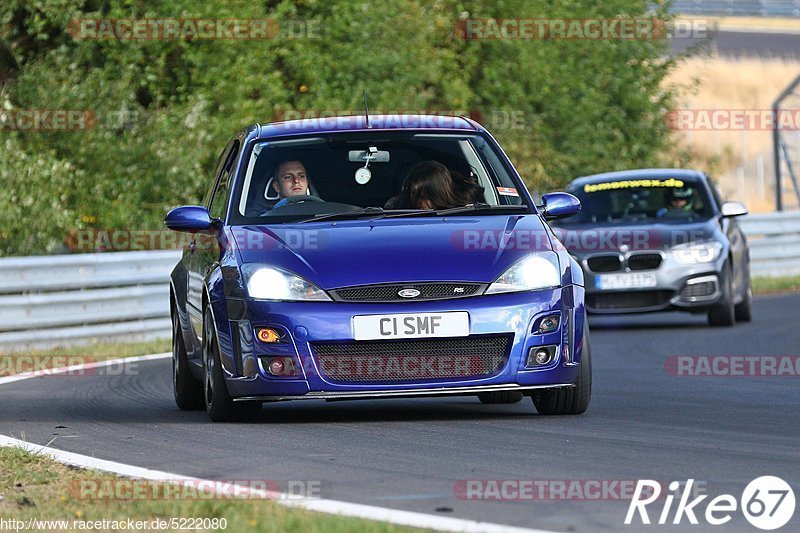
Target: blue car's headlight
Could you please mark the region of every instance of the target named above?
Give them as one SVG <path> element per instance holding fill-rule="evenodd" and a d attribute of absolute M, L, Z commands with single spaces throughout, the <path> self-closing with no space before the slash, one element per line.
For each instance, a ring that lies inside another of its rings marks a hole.
<path fill-rule="evenodd" d="M 710 241 L 706 242 L 693 242 L 675 246 L 670 251 L 671 256 L 677 262 L 683 264 L 708 263 L 717 259 L 723 247 L 722 243 L 715 241 Z"/>
<path fill-rule="evenodd" d="M 323 290 L 302 278 L 290 272 L 272 266 L 260 264 L 244 264 L 241 269 L 249 297 L 256 299 L 295 301 L 330 301 L 331 299 Z"/>
<path fill-rule="evenodd" d="M 527 291 L 558 287 L 561 283 L 559 259 L 556 253 L 551 251 L 546 251 L 527 256 L 510 267 L 490 285 L 485 294 Z"/>

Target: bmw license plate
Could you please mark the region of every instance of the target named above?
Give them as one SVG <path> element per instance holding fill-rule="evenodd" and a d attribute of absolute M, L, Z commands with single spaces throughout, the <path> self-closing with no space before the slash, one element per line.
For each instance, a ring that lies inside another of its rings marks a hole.
<path fill-rule="evenodd" d="M 596 278 L 596 288 L 603 290 L 645 288 L 657 286 L 656 273 L 649 273 L 632 273 L 610 274 L 598 275 Z"/>
<path fill-rule="evenodd" d="M 444 312 L 442 313 L 424 313 L 353 316 L 353 330 L 355 340 L 396 339 L 436 337 L 461 337 L 469 335 L 469 316 L 467 312 Z"/>

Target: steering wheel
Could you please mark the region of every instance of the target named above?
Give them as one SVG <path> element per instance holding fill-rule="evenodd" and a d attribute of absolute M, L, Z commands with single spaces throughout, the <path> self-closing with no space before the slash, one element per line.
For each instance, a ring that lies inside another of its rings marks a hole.
<path fill-rule="evenodd" d="M 283 199 L 283 205 L 290 205 L 308 201 L 311 202 L 323 202 L 322 198 L 312 195 L 297 195 L 293 196 L 290 196 Z"/>

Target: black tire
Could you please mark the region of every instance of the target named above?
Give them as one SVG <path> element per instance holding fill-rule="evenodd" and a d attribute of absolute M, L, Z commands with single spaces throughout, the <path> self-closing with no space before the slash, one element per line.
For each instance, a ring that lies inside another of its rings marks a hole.
<path fill-rule="evenodd" d="M 742 301 L 734 307 L 735 319 L 738 322 L 750 322 L 752 319 L 752 291 L 751 282 L 748 273 L 747 281 L 747 285 L 745 290 L 745 294 Z"/>
<path fill-rule="evenodd" d="M 728 327 L 734 325 L 735 321 L 735 313 L 732 284 L 732 278 L 730 264 L 726 263 L 721 274 L 720 283 L 722 290 L 722 297 L 719 303 L 710 309 L 708 313 L 708 321 L 711 326 L 720 327 Z"/>
<path fill-rule="evenodd" d="M 591 358 L 591 349 L 589 340 L 588 321 L 584 318 L 583 350 L 577 379 L 574 387 L 568 388 L 548 389 L 534 392 L 531 397 L 538 412 L 542 415 L 575 415 L 584 413 L 590 404 L 592 381 Z"/>
<path fill-rule="evenodd" d="M 184 411 L 204 409 L 203 393 L 204 394 L 203 384 L 192 376 L 181 332 L 178 318 L 173 316 L 172 368 L 174 397 L 178 408 Z"/>
<path fill-rule="evenodd" d="M 203 395 L 206 412 L 211 420 L 217 422 L 225 422 L 252 419 L 261 409 L 261 404 L 257 402 L 234 402 L 229 394 L 222 369 L 217 338 L 210 311 L 206 310 L 204 314 L 203 329 L 204 395 Z"/>
<path fill-rule="evenodd" d="M 478 397 L 481 403 L 486 404 L 511 404 L 520 402 L 524 398 L 522 391 L 498 391 L 494 392 L 478 393 Z"/>

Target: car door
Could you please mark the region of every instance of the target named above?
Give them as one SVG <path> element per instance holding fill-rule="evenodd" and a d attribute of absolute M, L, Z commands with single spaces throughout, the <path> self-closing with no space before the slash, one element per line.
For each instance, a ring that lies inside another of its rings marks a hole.
<path fill-rule="evenodd" d="M 209 269 L 219 260 L 219 247 L 215 236 L 207 234 L 195 234 L 193 240 L 188 244 L 187 289 L 187 307 L 193 334 L 195 351 L 199 350 L 201 345 L 203 313 L 202 304 L 204 281 Z M 234 139 L 226 147 L 220 156 L 216 167 L 212 184 L 205 196 L 203 204 L 209 211 L 212 218 L 221 218 L 224 214 L 232 166 L 238 151 L 238 140 Z M 197 353 L 192 353 L 189 357 L 196 357 Z"/>

